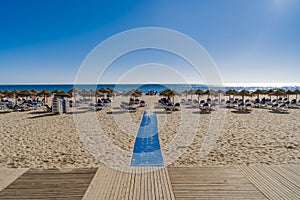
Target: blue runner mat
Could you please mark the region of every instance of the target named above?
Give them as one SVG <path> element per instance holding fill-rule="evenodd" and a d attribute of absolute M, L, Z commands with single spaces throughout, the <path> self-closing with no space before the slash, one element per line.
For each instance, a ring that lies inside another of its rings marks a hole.
<path fill-rule="evenodd" d="M 134 149 L 131 162 L 131 166 L 162 166 L 164 165 L 160 145 L 158 134 L 157 118 L 155 113 L 144 111 L 143 117 L 140 126 L 136 139 L 134 147 Z"/>

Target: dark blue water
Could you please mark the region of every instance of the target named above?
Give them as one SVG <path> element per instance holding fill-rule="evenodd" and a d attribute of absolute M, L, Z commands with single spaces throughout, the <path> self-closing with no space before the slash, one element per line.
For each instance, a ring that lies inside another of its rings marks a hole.
<path fill-rule="evenodd" d="M 146 84 L 142 85 L 136 84 L 121 84 L 117 85 L 113 84 L 102 84 L 98 85 L 76 85 L 75 87 L 80 90 L 84 89 L 89 90 L 93 90 L 102 88 L 102 87 L 114 89 L 121 92 L 128 91 L 132 89 L 138 89 L 145 93 L 150 90 L 154 91 L 158 91 L 158 92 L 167 88 L 173 89 L 179 92 L 181 92 L 185 90 L 194 89 L 200 89 L 204 90 L 208 89 L 207 85 L 199 85 L 193 84 L 189 85 L 185 84 L 164 84 L 166 85 L 158 84 Z M 9 91 L 16 90 L 33 90 L 33 89 L 38 91 L 47 90 L 52 91 L 57 89 L 58 90 L 62 90 L 66 92 L 74 87 L 74 85 L 70 84 L 63 84 L 57 85 L 51 84 L 53 85 L 0 85 L 0 90 L 4 91 L 5 90 L 11 90 Z M 240 90 L 245 89 L 250 90 L 254 90 L 259 89 L 266 90 L 274 88 L 275 87 L 226 87 L 222 88 L 218 87 L 209 87 L 210 90 L 211 89 L 217 90 L 219 89 L 223 89 L 227 90 L 231 89 Z M 287 86 L 285 87 L 281 87 L 281 88 L 286 90 L 290 89 L 291 90 L 300 89 L 300 87 L 291 87 Z"/>

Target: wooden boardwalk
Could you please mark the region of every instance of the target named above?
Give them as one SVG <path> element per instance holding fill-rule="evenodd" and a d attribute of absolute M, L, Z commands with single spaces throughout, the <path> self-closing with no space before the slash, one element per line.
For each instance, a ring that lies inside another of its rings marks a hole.
<path fill-rule="evenodd" d="M 96 169 L 50 169 L 46 170 L 30 169 L 0 169 L 0 199 L 105 199 L 300 199 L 300 165 L 271 166 L 263 165 L 255 166 L 210 167 L 129 167 L 120 171 L 104 167 Z"/>
<path fill-rule="evenodd" d="M 3 190 L 0 193 L 0 199 L 75 199 L 82 199 L 84 194 L 96 172 L 96 169 L 66 169 L 60 170 L 56 169 L 42 170 L 31 169 L 26 172 Z"/>
<path fill-rule="evenodd" d="M 167 170 L 167 168 L 159 167 L 131 167 L 123 170 L 125 172 L 104 168 L 99 168 L 93 180 L 84 197 L 84 199 L 139 199 L 174 199 L 172 188 Z"/>
<path fill-rule="evenodd" d="M 266 197 L 246 178 L 243 175 L 237 168 L 233 167 L 180 167 L 182 168 L 174 167 L 170 167 L 168 170 L 170 174 L 171 181 L 176 199 L 195 199 L 193 198 L 202 199 L 266 199 Z"/>

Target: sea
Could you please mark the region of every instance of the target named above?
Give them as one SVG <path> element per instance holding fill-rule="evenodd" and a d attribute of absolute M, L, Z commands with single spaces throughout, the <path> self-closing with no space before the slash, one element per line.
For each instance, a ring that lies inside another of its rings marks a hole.
<path fill-rule="evenodd" d="M 46 90 L 52 91 L 57 90 L 61 90 L 66 92 L 73 88 L 76 88 L 80 90 L 94 90 L 102 88 L 110 88 L 120 92 L 125 92 L 133 89 L 137 89 L 145 93 L 149 91 L 155 91 L 159 92 L 167 88 L 169 88 L 181 92 L 192 89 L 196 90 L 198 89 L 205 90 L 210 89 L 215 90 L 219 90 L 219 89 L 227 91 L 227 90 L 232 89 L 239 91 L 245 89 L 250 91 L 254 91 L 257 89 L 263 90 L 276 89 L 293 90 L 297 89 L 300 90 L 300 84 L 272 85 L 263 84 L 259 85 L 251 86 L 251 84 L 247 85 L 239 85 L 233 84 L 222 87 L 210 86 L 198 84 L 96 84 L 81 84 L 77 85 L 69 84 L 32 84 L 6 85 L 2 84 L 4 85 L 0 85 L 0 91 L 10 90 L 8 91 L 17 90 L 19 91 L 24 90 L 35 90 L 39 91 Z"/>

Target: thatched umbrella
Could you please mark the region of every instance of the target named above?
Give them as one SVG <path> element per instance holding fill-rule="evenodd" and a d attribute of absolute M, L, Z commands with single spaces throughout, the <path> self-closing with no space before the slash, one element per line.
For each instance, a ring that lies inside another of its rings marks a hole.
<path fill-rule="evenodd" d="M 95 93 L 95 101 L 97 104 L 98 98 L 99 97 L 104 97 L 105 95 L 103 92 L 97 91 Z"/>
<path fill-rule="evenodd" d="M 185 94 L 187 100 L 188 90 L 185 90 L 181 93 L 184 94 Z"/>
<path fill-rule="evenodd" d="M 260 94 L 265 94 L 267 93 L 259 89 L 258 89 L 255 91 L 251 93 L 254 94 L 258 95 L 258 99 L 260 99 Z"/>
<path fill-rule="evenodd" d="M 274 91 L 275 92 L 268 94 L 271 96 L 272 95 L 273 96 L 277 96 L 277 103 L 278 101 L 278 97 L 281 96 L 286 96 L 286 92 L 282 90 L 278 90 Z"/>
<path fill-rule="evenodd" d="M 165 96 L 169 97 L 167 98 L 173 97 L 173 105 L 174 103 L 174 96 L 179 95 L 181 94 L 177 92 L 177 91 L 169 89 L 166 89 L 162 91 L 161 90 L 160 95 Z"/>
<path fill-rule="evenodd" d="M 67 93 L 63 91 L 58 91 L 60 92 L 54 93 L 55 96 L 60 97 L 70 97 L 70 94 Z"/>
<path fill-rule="evenodd" d="M 296 95 L 296 101 L 298 101 L 298 94 L 300 94 L 300 90 L 296 89 L 294 92 Z"/>
<path fill-rule="evenodd" d="M 194 94 L 195 94 L 195 90 L 191 89 L 186 92 L 188 93 L 186 94 L 191 95 L 191 99 L 192 99 Z"/>
<path fill-rule="evenodd" d="M 247 96 L 251 96 L 250 92 L 244 89 L 245 90 L 242 90 L 239 92 L 235 94 L 238 95 L 242 96 L 243 104 L 244 102 L 244 97 Z"/>
<path fill-rule="evenodd" d="M 38 91 L 33 89 L 34 90 L 29 91 L 33 94 L 31 95 L 37 95 L 38 93 Z"/>
<path fill-rule="evenodd" d="M 270 97 L 270 100 L 273 92 L 274 94 L 274 90 L 272 89 L 268 89 L 270 90 L 266 91 L 266 95 L 267 93 Z"/>
<path fill-rule="evenodd" d="M 290 95 L 294 95 L 297 94 L 293 91 L 289 90 L 287 91 L 286 92 L 286 93 L 288 97 L 288 101 L 289 101 L 289 97 Z"/>
<path fill-rule="evenodd" d="M 60 90 L 56 89 L 51 92 L 53 93 L 57 93 L 62 92 Z"/>
<path fill-rule="evenodd" d="M 43 90 L 36 95 L 40 96 L 44 96 L 45 102 L 49 102 L 47 100 L 47 97 L 50 97 L 51 93 L 51 92 L 47 90 Z"/>
<path fill-rule="evenodd" d="M 14 90 L 10 93 L 13 94 L 15 99 L 15 103 L 17 103 L 17 96 L 19 92 L 20 91 Z"/>
<path fill-rule="evenodd" d="M 219 98 L 219 103 L 221 99 L 221 94 L 223 94 L 224 96 L 225 92 L 224 90 L 220 90 L 220 89 L 215 92 L 217 93 Z"/>
<path fill-rule="evenodd" d="M 84 89 L 80 91 L 79 90 L 79 94 L 84 97 L 86 97 L 88 95 L 89 91 L 85 89 Z"/>
<path fill-rule="evenodd" d="M 97 91 L 101 92 L 105 94 L 106 92 L 107 94 L 111 93 L 111 89 L 107 88 L 102 88 Z"/>
<path fill-rule="evenodd" d="M 229 99 L 231 95 L 232 95 L 234 99 L 234 95 L 238 92 L 235 90 L 231 89 L 227 91 L 226 90 L 225 94 L 230 96 L 229 97 Z"/>
<path fill-rule="evenodd" d="M 28 97 L 32 95 L 32 92 L 28 90 L 22 90 L 24 91 L 20 91 L 18 94 L 18 96 L 22 97 L 26 97 L 26 101 L 28 98 Z"/>
<path fill-rule="evenodd" d="M 80 91 L 76 88 L 73 88 L 68 91 L 66 92 L 69 94 L 72 96 L 73 96 L 79 92 Z"/>
<path fill-rule="evenodd" d="M 113 92 L 114 92 L 112 89 L 108 88 L 102 88 L 97 91 L 101 92 L 108 97 L 113 96 Z"/>
<path fill-rule="evenodd" d="M 9 90 L 5 90 L 2 94 L 8 97 L 11 93 Z"/>
<path fill-rule="evenodd" d="M 195 94 L 198 95 L 198 102 L 200 98 L 201 97 L 199 96 L 204 94 L 204 91 L 200 89 L 199 89 L 195 91 Z"/>
<path fill-rule="evenodd" d="M 125 96 L 141 96 L 142 94 L 142 92 L 136 89 L 133 89 L 125 93 Z"/>
<path fill-rule="evenodd" d="M 213 90 L 209 90 L 209 89 L 205 91 L 204 94 L 209 96 L 208 97 L 208 99 L 211 95 L 212 96 L 216 94 Z"/>

